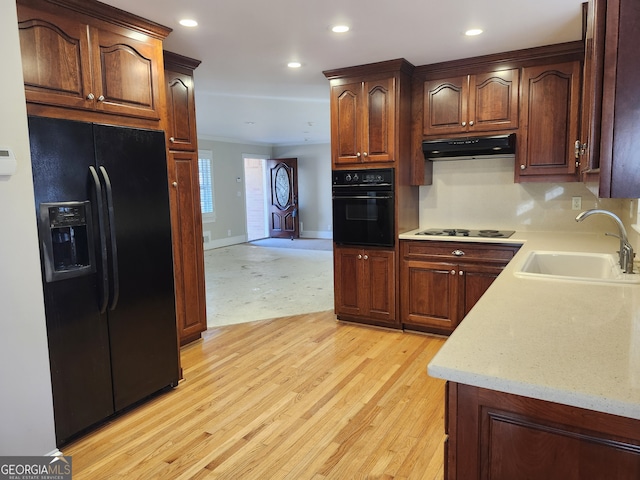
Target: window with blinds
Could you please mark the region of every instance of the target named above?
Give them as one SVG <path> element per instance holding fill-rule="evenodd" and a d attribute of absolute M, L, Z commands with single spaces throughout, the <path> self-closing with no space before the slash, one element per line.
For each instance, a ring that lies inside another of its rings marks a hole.
<path fill-rule="evenodd" d="M 201 209 L 202 215 L 211 216 L 215 215 L 215 211 L 213 185 L 212 154 L 208 151 L 199 151 L 198 168 L 199 166 L 199 177 L 200 193 Z"/>

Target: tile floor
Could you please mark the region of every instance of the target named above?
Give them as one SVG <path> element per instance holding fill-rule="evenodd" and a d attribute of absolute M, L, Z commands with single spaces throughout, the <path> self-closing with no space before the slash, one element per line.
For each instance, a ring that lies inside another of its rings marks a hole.
<path fill-rule="evenodd" d="M 289 248 L 255 246 L 251 242 L 204 251 L 207 306 L 207 323 L 209 328 L 213 327 L 333 309 L 333 258 L 331 249 L 326 250 L 327 240 L 319 240 L 315 243 L 309 239 L 299 241 L 283 240 L 282 244 Z M 277 246 L 279 242 L 263 242 Z M 307 244 L 309 249 L 303 248 Z"/>

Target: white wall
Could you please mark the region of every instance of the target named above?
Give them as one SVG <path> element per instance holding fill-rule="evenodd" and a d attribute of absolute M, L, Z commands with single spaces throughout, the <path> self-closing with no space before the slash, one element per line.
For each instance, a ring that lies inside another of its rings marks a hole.
<path fill-rule="evenodd" d="M 302 227 L 301 237 L 310 238 L 332 238 L 331 167 L 331 153 L 330 144 L 313 144 L 309 145 L 284 146 L 274 147 L 273 152 L 274 158 L 298 158 L 298 192 L 299 216 Z"/>
<path fill-rule="evenodd" d="M 13 1 L 0 2 L 0 43 L 3 47 L 0 56 L 3 71 L 0 77 L 0 145 L 13 149 L 18 161 L 17 173 L 13 176 L 0 176 L 0 222 L 1 228 L 0 243 L 0 382 L 3 388 L 0 397 L 0 455 L 45 455 L 56 450 L 45 319 L 36 224 L 24 90 L 18 36 L 16 5 Z"/>
<path fill-rule="evenodd" d="M 253 154 L 261 156 L 272 156 L 272 147 L 268 145 L 257 145 L 234 143 L 198 138 L 198 148 L 202 150 L 211 150 L 213 154 L 212 170 L 214 179 L 213 186 L 216 215 L 215 222 L 203 222 L 203 235 L 210 237 L 210 242 L 204 248 L 213 248 L 240 243 L 246 241 L 246 222 L 244 170 L 243 154 Z M 239 177 L 240 182 L 236 182 Z"/>
<path fill-rule="evenodd" d="M 510 229 L 524 231 L 617 232 L 615 225 L 609 217 L 593 216 L 580 223 L 575 222 L 575 216 L 583 210 L 597 208 L 609 210 L 617 214 L 625 224 L 632 244 L 637 251 L 640 247 L 638 234 L 631 226 L 637 220 L 638 200 L 610 199 L 599 199 L 582 182 L 564 183 L 514 183 L 514 158 L 487 158 L 483 159 L 442 161 L 433 163 L 433 185 L 420 187 L 420 228 L 483 228 Z M 581 197 L 582 208 L 578 211 L 572 209 L 572 197 Z M 611 237 L 612 247 L 616 247 L 618 240 Z"/>

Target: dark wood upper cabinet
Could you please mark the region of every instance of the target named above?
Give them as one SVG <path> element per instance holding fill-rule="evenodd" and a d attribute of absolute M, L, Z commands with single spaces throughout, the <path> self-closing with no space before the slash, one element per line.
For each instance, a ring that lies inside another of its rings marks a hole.
<path fill-rule="evenodd" d="M 517 140 L 517 150 L 516 181 L 531 181 L 538 177 L 543 181 L 577 181 L 577 158 L 575 152 L 575 142 L 578 137 L 578 129 L 580 98 L 581 63 L 578 61 L 523 68 L 521 89 L 522 95 L 520 128 Z"/>
<path fill-rule="evenodd" d="M 602 120 L 600 150 L 600 173 L 599 196 L 615 198 L 640 198 L 640 136 L 636 125 L 640 108 L 640 63 L 638 59 L 638 45 L 640 41 L 640 3 L 635 0 L 608 0 L 606 4 L 606 35 L 604 39 L 604 62 L 602 108 Z"/>
<path fill-rule="evenodd" d="M 162 79 L 162 41 L 171 30 L 98 2 L 73 0 L 17 0 L 17 8 L 26 98 L 28 104 L 42 108 L 55 107 L 129 117 L 160 122 L 164 103 Z M 98 117 L 74 117 L 79 120 L 94 120 Z M 38 110 L 29 113 L 49 115 L 47 111 Z"/>
<path fill-rule="evenodd" d="M 170 149 L 174 150 L 197 151 L 197 144 L 196 115 L 194 84 L 194 70 L 200 65 L 200 61 L 179 55 L 165 50 L 164 55 L 167 96 L 167 110 L 168 118 L 167 135 Z"/>
<path fill-rule="evenodd" d="M 394 77 L 375 80 L 350 83 L 331 86 L 332 138 L 334 164 L 348 164 L 386 162 L 393 162 L 395 158 L 394 153 L 394 130 L 395 106 Z"/>
<path fill-rule="evenodd" d="M 330 99 L 332 162 L 334 168 L 348 167 L 358 165 L 362 167 L 383 167 L 396 166 L 408 172 L 411 166 L 409 161 L 411 117 L 411 76 L 414 67 L 403 59 L 397 59 L 377 63 L 325 71 L 323 73 L 330 82 Z"/>
<path fill-rule="evenodd" d="M 606 11 L 606 0 L 590 0 L 586 9 L 585 36 L 585 50 L 583 72 L 580 129 L 580 137 L 576 145 L 580 158 L 580 171 L 585 181 L 590 181 L 593 176 L 597 177 L 600 165 L 600 157 L 599 153 L 602 109 L 602 90 L 604 59 L 604 42 Z"/>
<path fill-rule="evenodd" d="M 424 116 L 423 135 L 433 136 L 492 131 L 518 128 L 519 69 L 506 69 L 505 70 L 426 81 L 424 85 Z"/>

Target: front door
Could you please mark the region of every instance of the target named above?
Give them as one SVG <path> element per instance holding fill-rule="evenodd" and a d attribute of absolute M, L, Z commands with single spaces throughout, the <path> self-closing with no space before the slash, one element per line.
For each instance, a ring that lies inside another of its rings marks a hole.
<path fill-rule="evenodd" d="M 269 224 L 269 236 L 276 238 L 299 238 L 299 225 L 297 195 L 297 158 L 288 158 L 286 159 L 271 159 L 267 160 L 267 165 L 269 173 L 270 185 Z"/>

